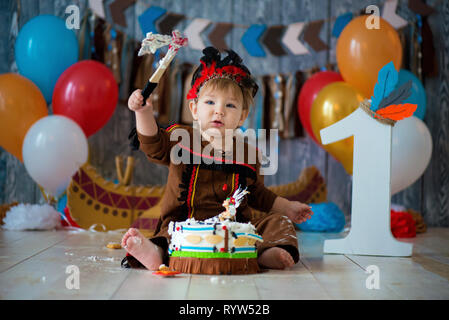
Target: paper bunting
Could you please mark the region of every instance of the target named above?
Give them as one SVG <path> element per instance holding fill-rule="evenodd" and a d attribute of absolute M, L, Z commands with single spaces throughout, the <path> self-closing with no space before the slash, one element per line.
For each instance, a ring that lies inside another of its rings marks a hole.
<path fill-rule="evenodd" d="M 324 23 L 324 20 L 317 20 L 319 21 L 314 21 L 309 23 L 306 28 L 304 32 L 304 40 L 311 46 L 314 51 L 320 51 L 328 49 L 328 46 L 320 39 L 319 34 Z"/>
<path fill-rule="evenodd" d="M 347 12 L 347 13 L 340 15 L 336 20 L 333 27 L 332 32 L 332 36 L 338 38 L 345 26 L 351 21 L 353 17 L 353 13 L 351 12 Z"/>
<path fill-rule="evenodd" d="M 431 14 L 436 10 L 426 4 L 421 0 L 409 0 L 408 3 L 409 8 L 414 12 L 423 16 L 427 16 Z"/>
<path fill-rule="evenodd" d="M 105 13 L 103 4 L 103 0 L 89 0 L 88 3 L 89 7 L 92 11 L 94 14 L 103 19 L 105 19 Z"/>
<path fill-rule="evenodd" d="M 222 52 L 229 49 L 229 48 L 226 43 L 224 38 L 232 29 L 233 28 L 233 24 L 229 23 L 217 23 L 214 28 L 209 34 L 208 37 L 212 45 L 220 51 Z"/>
<path fill-rule="evenodd" d="M 266 47 L 270 52 L 272 54 L 275 56 L 280 56 L 285 55 L 287 54 L 285 50 L 283 48 L 281 42 L 283 32 L 285 28 L 284 26 L 280 25 L 276 26 L 271 26 L 267 29 L 262 38 L 262 41 Z"/>
<path fill-rule="evenodd" d="M 135 4 L 136 0 L 116 0 L 109 5 L 109 6 L 113 22 L 120 25 L 127 28 L 127 24 L 124 12 L 128 7 L 134 4 Z"/>
<path fill-rule="evenodd" d="M 184 31 L 184 35 L 189 39 L 189 46 L 194 49 L 199 50 L 201 50 L 205 48 L 205 44 L 204 44 L 200 34 L 204 31 L 211 22 L 210 20 L 201 18 L 198 18 L 193 20 L 193 22 L 189 25 L 187 27 Z"/>
<path fill-rule="evenodd" d="M 396 13 L 396 9 L 398 4 L 398 0 L 387 0 L 383 7 L 382 18 L 384 19 L 392 25 L 395 29 L 399 29 L 403 27 L 407 26 L 408 22 L 404 19 L 398 15 Z"/>
<path fill-rule="evenodd" d="M 282 43 L 295 55 L 300 55 L 309 53 L 309 52 L 305 46 L 299 41 L 299 37 L 305 25 L 305 23 L 301 22 L 297 23 L 294 23 L 288 26 L 288 27 L 282 39 Z"/>
<path fill-rule="evenodd" d="M 264 57 L 267 55 L 258 41 L 261 36 L 267 28 L 266 25 L 251 25 L 244 34 L 241 39 L 241 41 L 245 48 L 251 56 L 260 57 Z"/>
<path fill-rule="evenodd" d="M 229 50 L 225 38 L 234 27 L 246 29 L 241 39 L 242 44 L 250 55 L 256 57 L 266 57 L 265 47 L 274 56 L 281 56 L 291 53 L 295 55 L 309 54 L 310 48 L 317 52 L 328 49 L 328 45 L 320 37 L 320 33 L 325 21 L 329 22 L 335 19 L 331 35 L 338 38 L 345 27 L 359 12 L 347 12 L 335 18 L 305 22 L 297 22 L 286 25 L 278 25 L 268 26 L 264 24 L 255 24 L 248 26 L 237 25 L 227 22 L 212 22 L 208 19 L 188 17 L 182 14 L 169 12 L 165 9 L 155 6 L 150 6 L 137 18 L 144 36 L 148 32 L 168 34 L 182 21 L 187 19 L 191 22 L 183 32 L 189 39 L 189 45 L 192 49 L 201 50 L 208 45 L 203 42 L 202 34 L 209 25 L 213 24 L 212 30 L 208 35 L 208 39 L 211 45 L 222 51 Z M 113 23 L 123 27 L 127 26 L 126 18 L 124 13 L 126 9 L 135 4 L 138 0 L 110 0 L 109 7 Z M 383 6 L 382 17 L 397 29 L 407 26 L 408 21 L 398 15 L 396 11 L 400 2 L 396 0 L 385 0 Z M 408 0 L 409 9 L 423 17 L 432 13 L 436 10 L 421 0 Z M 97 16 L 106 20 L 104 5 L 104 0 L 88 0 L 89 9 Z M 303 32 L 303 41 L 299 40 Z M 311 48 L 305 47 L 306 42 Z"/>
<path fill-rule="evenodd" d="M 172 13 L 168 13 L 162 18 L 161 19 L 159 23 L 158 22 L 159 33 L 163 34 L 167 34 L 169 35 L 174 30 L 176 25 L 186 17 L 183 15 Z"/>
<path fill-rule="evenodd" d="M 162 8 L 154 6 L 151 6 L 138 17 L 138 19 L 141 29 L 142 33 L 144 36 L 149 32 L 158 33 L 158 29 L 157 31 L 155 24 L 156 20 L 160 18 L 161 16 L 165 14 L 166 10 Z"/>

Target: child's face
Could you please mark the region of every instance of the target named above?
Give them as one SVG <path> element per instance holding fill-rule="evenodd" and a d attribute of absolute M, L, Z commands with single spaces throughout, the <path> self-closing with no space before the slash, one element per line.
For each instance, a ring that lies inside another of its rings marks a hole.
<path fill-rule="evenodd" d="M 200 90 L 198 102 L 190 101 L 189 106 L 194 120 L 198 121 L 201 132 L 207 132 L 208 135 L 217 137 L 220 135 L 224 138 L 227 129 L 231 129 L 234 130 L 243 124 L 248 114 L 248 110 L 243 110 L 243 95 L 240 89 L 234 90 L 230 87 L 223 89 L 217 89 L 206 86 Z"/>

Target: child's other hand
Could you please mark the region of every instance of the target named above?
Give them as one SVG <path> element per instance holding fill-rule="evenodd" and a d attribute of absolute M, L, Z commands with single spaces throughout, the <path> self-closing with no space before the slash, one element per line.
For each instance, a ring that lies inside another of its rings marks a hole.
<path fill-rule="evenodd" d="M 135 112 L 149 111 L 153 109 L 152 103 L 150 98 L 147 98 L 145 106 L 142 106 L 143 102 L 143 97 L 140 89 L 138 89 L 133 92 L 129 98 L 128 103 L 128 105 L 129 109 Z"/>
<path fill-rule="evenodd" d="M 311 218 L 311 215 L 313 215 L 313 213 L 310 206 L 306 204 L 296 201 L 289 201 L 289 203 L 287 206 L 285 214 L 292 220 L 292 222 L 300 224 Z"/>

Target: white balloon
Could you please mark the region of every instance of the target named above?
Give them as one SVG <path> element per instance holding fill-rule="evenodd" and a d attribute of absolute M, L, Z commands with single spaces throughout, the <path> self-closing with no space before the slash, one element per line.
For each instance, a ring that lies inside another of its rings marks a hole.
<path fill-rule="evenodd" d="M 23 142 L 22 151 L 25 168 L 33 179 L 49 193 L 55 196 L 59 196 L 68 186 L 72 177 L 79 168 L 87 161 L 88 155 L 88 144 L 86 136 L 78 124 L 67 117 L 58 115 L 51 115 L 43 118 L 34 123 L 27 132 Z"/>
<path fill-rule="evenodd" d="M 399 121 L 394 125 L 392 132 L 392 156 L 391 179 L 391 193 L 394 194 L 403 190 L 415 182 L 424 172 L 430 161 L 433 146 L 431 134 L 425 123 L 417 117 L 413 116 Z"/>

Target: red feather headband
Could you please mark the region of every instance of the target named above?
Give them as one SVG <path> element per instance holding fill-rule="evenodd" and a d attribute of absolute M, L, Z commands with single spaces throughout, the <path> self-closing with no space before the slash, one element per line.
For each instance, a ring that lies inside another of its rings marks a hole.
<path fill-rule="evenodd" d="M 225 78 L 230 79 L 234 81 L 238 84 L 240 84 L 243 78 L 248 77 L 248 74 L 242 69 L 236 66 L 230 65 L 219 68 L 216 68 L 216 61 L 213 61 L 208 68 L 204 61 L 200 61 L 203 67 L 200 77 L 196 79 L 195 83 L 192 86 L 187 95 L 187 99 L 194 99 L 198 97 L 197 95 L 201 87 L 208 81 L 212 79 L 219 78 Z"/>

